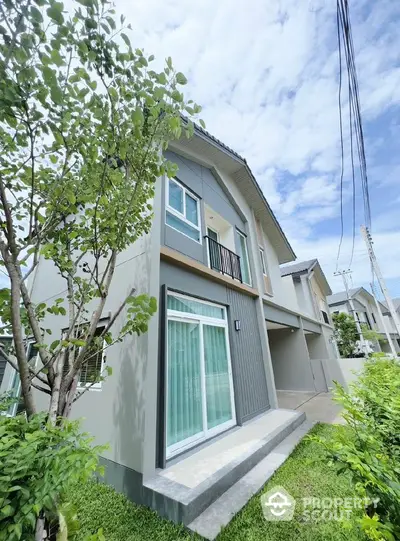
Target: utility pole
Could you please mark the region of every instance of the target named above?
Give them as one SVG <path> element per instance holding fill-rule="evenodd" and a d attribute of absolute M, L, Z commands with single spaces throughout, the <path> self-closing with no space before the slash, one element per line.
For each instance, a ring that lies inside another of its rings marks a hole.
<path fill-rule="evenodd" d="M 356 326 L 360 339 L 360 343 L 362 352 L 366 355 L 367 351 L 366 344 L 363 336 L 361 326 L 358 318 L 356 314 L 356 310 L 355 309 L 353 300 L 350 295 L 347 280 L 347 275 L 351 275 L 352 272 L 349 268 L 348 270 L 338 271 L 333 274 L 336 276 L 342 276 L 342 277 L 346 292 L 347 300 L 350 306 L 350 309 L 352 313 L 352 316 L 355 322 Z"/>
<path fill-rule="evenodd" d="M 361 225 L 361 232 L 364 239 L 366 243 L 371 263 L 376 276 L 379 282 L 381 290 L 385 298 L 388 307 L 393 319 L 396 329 L 398 335 L 400 338 L 400 325 L 399 318 L 388 290 L 384 281 L 384 279 L 378 264 L 373 248 L 373 243 L 371 235 L 367 227 Z"/>
<path fill-rule="evenodd" d="M 391 337 L 386 325 L 385 319 L 381 311 L 378 301 L 376 297 L 374 285 L 375 284 L 371 283 L 370 284 L 372 295 L 374 299 L 376 307 L 378 313 L 387 339 L 390 346 L 391 351 L 394 357 L 397 357 L 397 353 L 392 341 Z"/>

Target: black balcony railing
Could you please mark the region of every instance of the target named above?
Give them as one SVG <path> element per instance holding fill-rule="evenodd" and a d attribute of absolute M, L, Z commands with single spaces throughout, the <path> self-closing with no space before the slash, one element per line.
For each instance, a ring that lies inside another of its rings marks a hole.
<path fill-rule="evenodd" d="M 239 256 L 207 235 L 203 238 L 207 239 L 208 246 L 209 260 L 210 268 L 229 276 L 242 282 L 242 276 L 240 262 L 240 256 Z"/>

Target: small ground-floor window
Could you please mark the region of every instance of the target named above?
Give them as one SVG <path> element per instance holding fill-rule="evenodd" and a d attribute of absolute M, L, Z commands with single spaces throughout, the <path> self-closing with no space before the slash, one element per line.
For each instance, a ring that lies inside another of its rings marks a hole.
<path fill-rule="evenodd" d="M 229 343 L 227 314 L 225 307 L 169 292 L 167 308 L 167 399 L 167 457 L 170 457 L 201 441 L 209 438 L 236 424 Z"/>

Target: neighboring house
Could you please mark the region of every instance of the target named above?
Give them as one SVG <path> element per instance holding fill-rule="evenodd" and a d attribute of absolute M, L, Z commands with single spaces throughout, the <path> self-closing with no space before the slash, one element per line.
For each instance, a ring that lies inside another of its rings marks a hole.
<path fill-rule="evenodd" d="M 295 300 L 299 311 L 304 313 L 323 322 L 328 325 L 332 325 L 329 308 L 327 302 L 327 296 L 333 294 L 320 265 L 317 259 L 313 259 L 281 267 L 281 274 L 284 283 L 288 290 L 293 287 L 295 291 Z"/>
<path fill-rule="evenodd" d="M 113 367 L 113 375 L 86 393 L 73 407 L 74 418 L 84 418 L 84 428 L 94 435 L 97 442 L 111 444 L 103 456 L 107 481 L 139 503 L 145 503 L 172 519 L 188 524 L 271 450 L 271 441 L 278 443 L 303 420 L 301 413 L 278 409 L 277 390 L 326 391 L 334 379 L 341 379 L 332 337 L 332 327 L 321 320 L 321 314 L 306 310 L 288 296 L 279 265 L 293 261 L 295 257 L 292 249 L 245 160 L 197 126 L 194 137 L 172 145 L 166 156 L 178 165 L 178 171 L 175 179 L 159 178 L 153 203 L 154 219 L 151 232 L 120 255 L 103 316 L 107 318 L 132 288 L 155 296 L 158 300 L 158 314 L 151 320 L 147 335 L 129 337 L 107 350 L 107 364 Z M 51 261 L 41 259 L 30 285 L 35 304 L 58 296 L 65 287 Z M 84 385 L 105 364 L 104 356 L 99 355 L 90 369 L 81 374 L 80 384 Z M 67 323 L 63 318 L 49 316 L 45 321 L 54 338 Z M 314 272 L 316 298 L 320 287 L 324 298 L 327 288 L 316 264 Z M 37 396 L 42 408 L 46 408 L 45 395 Z M 115 323 L 119 329 L 124 323 L 122 313 Z"/>
<path fill-rule="evenodd" d="M 396 351 L 400 352 L 400 341 L 391 316 L 388 312 L 387 307 L 381 302 L 378 303 L 380 308 L 378 311 L 372 294 L 362 287 L 349 289 L 349 296 L 353 301 L 355 313 L 352 315 L 352 309 L 346 291 L 339 292 L 332 295 L 327 298 L 331 314 L 343 312 L 350 314 L 362 324 L 366 325 L 371 329 L 379 333 L 386 340 L 384 321 L 386 325 Z M 391 351 L 389 343 L 387 342 L 375 342 L 370 344 L 374 351 L 383 351 L 388 353 Z"/>
<path fill-rule="evenodd" d="M 397 331 L 395 323 L 386 303 L 387 302 L 380 301 L 380 304 L 385 323 L 389 333 L 392 337 L 396 351 L 400 353 L 400 338 Z M 393 298 L 392 301 L 397 314 L 397 319 L 400 320 L 400 298 Z"/>

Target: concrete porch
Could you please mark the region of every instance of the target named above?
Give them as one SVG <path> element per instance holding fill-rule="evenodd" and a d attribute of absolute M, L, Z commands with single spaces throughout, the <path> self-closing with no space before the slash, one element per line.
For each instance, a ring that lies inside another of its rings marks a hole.
<path fill-rule="evenodd" d="M 276 460 L 269 460 L 269 454 L 297 429 L 300 431 L 293 441 L 300 440 L 312 425 L 305 426 L 305 413 L 282 409 L 275 409 L 261 415 L 242 426 L 233 428 L 224 435 L 179 459 L 175 459 L 166 469 L 158 470 L 156 476 L 144 483 L 143 487 L 146 494 L 146 503 L 162 515 L 178 523 L 183 523 L 193 530 L 212 540 L 218 532 L 267 480 L 266 468 L 271 470 L 269 476 L 279 467 Z M 237 499 L 239 493 L 241 503 L 239 507 L 237 501 L 232 503 L 229 489 L 233 490 Z M 246 495 L 244 499 L 242 490 L 235 488 L 243 480 L 246 486 Z M 209 529 L 209 514 L 216 515 L 213 519 L 213 534 Z M 252 484 L 245 480 L 247 474 L 257 478 Z M 265 471 L 256 475 L 257 465 Z M 222 506 L 222 510 L 215 512 L 215 506 Z"/>
<path fill-rule="evenodd" d="M 341 416 L 342 407 L 332 400 L 332 393 L 328 392 L 312 392 L 290 391 L 277 391 L 278 404 L 280 408 L 289 408 L 306 414 L 308 420 L 312 422 L 317 422 L 335 424 L 343 424 L 344 420 Z"/>

